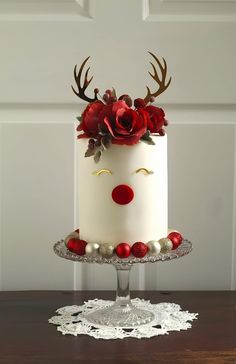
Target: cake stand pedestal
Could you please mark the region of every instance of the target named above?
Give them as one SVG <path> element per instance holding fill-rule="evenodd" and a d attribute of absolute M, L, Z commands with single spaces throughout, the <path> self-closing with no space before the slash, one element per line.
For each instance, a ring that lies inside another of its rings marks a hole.
<path fill-rule="evenodd" d="M 87 315 L 87 320 L 92 323 L 97 324 L 112 326 L 128 327 L 137 326 L 151 322 L 154 318 L 154 314 L 152 312 L 135 307 L 130 300 L 129 279 L 130 270 L 132 266 L 127 264 L 127 265 L 115 265 L 117 276 L 117 286 L 116 299 L 113 305 L 110 307 L 96 311 Z"/>
<path fill-rule="evenodd" d="M 156 256 L 148 255 L 143 258 L 130 257 L 126 259 L 121 259 L 114 255 L 110 258 L 104 258 L 98 255 L 88 255 L 80 256 L 68 250 L 63 239 L 54 245 L 54 252 L 60 257 L 73 261 L 90 263 L 111 264 L 115 267 L 117 274 L 117 286 L 116 299 L 113 305 L 99 310 L 95 310 L 83 315 L 90 324 L 101 325 L 105 325 L 109 327 L 125 327 L 129 328 L 144 325 L 154 320 L 154 315 L 151 310 L 138 308 L 132 304 L 130 297 L 129 280 L 129 276 L 130 270 L 133 264 L 142 263 L 152 263 L 160 261 L 167 261 L 184 256 L 190 253 L 192 249 L 192 243 L 187 240 L 183 240 L 181 244 L 178 248 L 167 253 L 161 253 Z"/>

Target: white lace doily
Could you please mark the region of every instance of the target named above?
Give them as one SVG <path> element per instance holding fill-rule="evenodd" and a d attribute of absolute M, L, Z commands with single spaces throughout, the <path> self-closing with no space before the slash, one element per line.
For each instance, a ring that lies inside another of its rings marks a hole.
<path fill-rule="evenodd" d="M 102 325 L 93 325 L 86 320 L 84 314 L 93 312 L 96 310 L 105 308 L 114 304 L 114 302 L 105 300 L 97 299 L 90 300 L 79 306 L 75 305 L 71 306 L 67 306 L 60 308 L 56 311 L 58 315 L 49 319 L 49 323 L 58 325 L 57 330 L 61 332 L 63 335 L 70 334 L 75 336 L 83 334 L 91 336 L 97 339 L 121 339 L 129 337 L 136 338 L 150 338 L 154 336 L 167 334 L 171 331 L 187 330 L 192 326 L 190 322 L 197 318 L 198 313 L 190 313 L 187 311 L 182 311 L 180 305 L 173 303 L 165 303 L 151 304 L 149 301 L 136 298 L 131 300 L 133 305 L 141 309 L 145 309 L 154 313 L 155 317 L 152 322 L 136 327 L 129 328 L 115 327 L 110 327 Z"/>

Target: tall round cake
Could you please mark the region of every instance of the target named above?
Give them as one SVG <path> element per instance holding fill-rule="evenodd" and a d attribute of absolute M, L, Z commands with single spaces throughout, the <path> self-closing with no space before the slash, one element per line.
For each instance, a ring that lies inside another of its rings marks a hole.
<path fill-rule="evenodd" d="M 168 224 L 167 215 L 167 136 L 153 136 L 155 145 L 150 145 L 140 142 L 132 146 L 122 145 L 112 145 L 109 150 L 104 152 L 100 161 L 97 165 L 92 158 L 83 158 L 87 148 L 87 141 L 81 138 L 77 144 L 78 178 L 78 202 L 79 211 L 77 224 L 80 228 L 80 235 L 81 239 L 92 242 L 119 244 L 121 242 L 127 242 L 131 245 L 138 241 L 147 242 L 151 240 L 158 240 L 167 235 L 167 228 Z"/>

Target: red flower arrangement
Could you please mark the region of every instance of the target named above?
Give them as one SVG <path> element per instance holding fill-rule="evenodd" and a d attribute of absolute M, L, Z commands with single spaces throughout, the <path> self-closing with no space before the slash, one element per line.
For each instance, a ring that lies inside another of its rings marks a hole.
<path fill-rule="evenodd" d="M 152 63 L 154 74 L 149 73 L 154 80 L 158 83 L 159 87 L 153 94 L 147 86 L 148 93 L 144 99 L 138 98 L 134 100 L 134 106 L 132 107 L 133 102 L 129 95 L 123 95 L 118 98 L 114 89 L 106 91 L 100 101 L 98 100 L 99 90 L 94 88 L 94 98 L 90 98 L 85 95 L 85 91 L 93 78 L 87 79 L 88 73 L 88 69 L 85 75 L 83 85 L 81 85 L 81 77 L 83 69 L 89 57 L 84 60 L 77 75 L 75 65 L 74 74 L 75 80 L 78 88 L 78 92 L 72 87 L 73 90 L 78 97 L 89 102 L 82 114 L 78 119 L 80 123 L 76 130 L 79 132 L 78 138 L 88 138 L 88 148 L 85 154 L 86 157 L 93 156 L 96 163 L 98 162 L 103 151 L 108 148 L 112 144 L 127 145 L 131 146 L 141 141 L 151 144 L 155 144 L 150 134 L 156 134 L 161 136 L 165 135 L 165 131 L 164 127 L 168 125 L 163 109 L 150 104 L 155 101 L 155 97 L 159 96 L 170 85 L 171 77 L 166 84 L 167 64 L 163 58 L 164 66 L 155 55 L 149 52 L 155 59 L 161 71 L 162 78 L 159 78 L 156 69 Z"/>

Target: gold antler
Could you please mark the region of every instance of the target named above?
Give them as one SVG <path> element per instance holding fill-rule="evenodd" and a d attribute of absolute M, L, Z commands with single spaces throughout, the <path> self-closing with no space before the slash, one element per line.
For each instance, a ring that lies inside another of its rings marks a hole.
<path fill-rule="evenodd" d="M 95 89 L 94 92 L 94 98 L 89 98 L 89 97 L 85 95 L 85 91 L 91 82 L 93 78 L 93 75 L 88 81 L 88 73 L 90 69 L 90 67 L 86 70 L 84 78 L 83 86 L 81 86 L 81 80 L 82 72 L 86 63 L 90 57 L 88 57 L 83 61 L 77 75 L 77 65 L 75 65 L 74 70 L 74 78 L 78 88 L 78 92 L 75 90 L 73 86 L 71 86 L 74 93 L 80 98 L 88 102 L 92 102 L 98 99 L 97 98 L 98 89 Z"/>
<path fill-rule="evenodd" d="M 166 85 L 167 65 L 167 64 L 164 58 L 162 58 L 163 60 L 164 65 L 162 65 L 160 61 L 153 53 L 149 52 L 148 53 L 155 59 L 160 69 L 162 78 L 161 76 L 161 79 L 158 75 L 156 68 L 152 62 L 150 62 L 151 65 L 153 69 L 154 74 L 153 75 L 150 71 L 149 73 L 152 78 L 156 81 L 159 86 L 158 90 L 152 94 L 149 87 L 147 85 L 147 94 L 145 98 L 144 99 L 145 103 L 148 103 L 152 97 L 156 97 L 158 96 L 167 89 L 170 84 L 171 80 L 171 76 L 170 78 Z"/>

